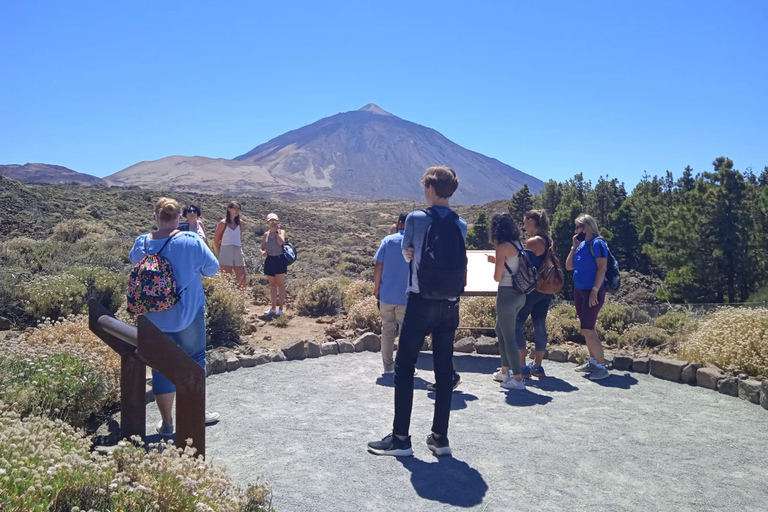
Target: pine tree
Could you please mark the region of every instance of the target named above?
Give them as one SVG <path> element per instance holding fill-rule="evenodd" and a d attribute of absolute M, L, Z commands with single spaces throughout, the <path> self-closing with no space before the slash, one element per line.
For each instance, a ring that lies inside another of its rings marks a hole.
<path fill-rule="evenodd" d="M 534 208 L 534 202 L 533 197 L 527 184 L 524 184 L 522 188 L 515 192 L 509 204 L 509 211 L 514 221 L 518 224 L 522 224 L 525 213 Z"/>

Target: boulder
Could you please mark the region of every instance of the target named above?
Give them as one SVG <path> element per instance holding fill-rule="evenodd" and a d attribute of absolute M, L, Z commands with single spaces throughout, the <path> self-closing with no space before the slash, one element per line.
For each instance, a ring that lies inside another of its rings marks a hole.
<path fill-rule="evenodd" d="M 768 380 L 762 380 L 761 385 L 760 404 L 764 409 L 768 410 Z"/>
<path fill-rule="evenodd" d="M 478 354 L 496 355 L 500 355 L 498 340 L 497 338 L 493 338 L 486 336 L 482 336 L 475 340 L 475 349 Z"/>
<path fill-rule="evenodd" d="M 120 439 L 120 424 L 114 419 L 111 418 L 99 426 L 94 435 L 92 441 L 95 446 L 115 446 Z"/>
<path fill-rule="evenodd" d="M 682 382 L 688 384 L 693 385 L 697 385 L 697 374 L 698 370 L 703 366 L 697 363 L 691 363 L 684 367 L 681 374 L 681 378 Z"/>
<path fill-rule="evenodd" d="M 650 362 L 650 358 L 646 357 L 642 357 L 633 359 L 632 368 L 634 372 L 643 373 L 649 373 Z"/>
<path fill-rule="evenodd" d="M 620 371 L 628 371 L 632 368 L 633 362 L 632 357 L 624 354 L 619 354 L 614 357 L 613 362 L 613 369 Z"/>
<path fill-rule="evenodd" d="M 549 350 L 549 360 L 557 362 L 567 362 L 569 357 L 569 351 L 565 349 L 558 348 L 554 348 Z"/>
<path fill-rule="evenodd" d="M 747 379 L 745 380 L 740 380 L 738 384 L 738 396 L 742 399 L 755 404 L 760 404 L 760 398 L 761 382 L 755 380 Z"/>
<path fill-rule="evenodd" d="M 285 356 L 287 360 L 302 360 L 308 357 L 308 348 L 306 340 L 298 340 L 300 341 L 295 341 L 286 345 L 281 349 Z"/>
<path fill-rule="evenodd" d="M 237 355 L 240 362 L 240 366 L 244 368 L 254 367 L 258 365 L 257 361 L 258 357 L 255 353 L 254 355 Z"/>
<path fill-rule="evenodd" d="M 339 354 L 339 345 L 334 341 L 329 342 L 325 342 L 320 346 L 321 356 L 324 356 L 334 354 Z"/>
<path fill-rule="evenodd" d="M 704 387 L 708 389 L 717 390 L 718 388 L 718 381 L 722 379 L 724 376 L 723 372 L 717 368 L 709 367 L 701 367 L 696 373 L 696 382 L 697 386 Z"/>
<path fill-rule="evenodd" d="M 470 353 L 474 352 L 475 348 L 475 342 L 474 338 L 470 337 L 464 337 L 454 343 L 454 352 L 465 353 Z"/>
<path fill-rule="evenodd" d="M 317 358 L 321 356 L 321 343 L 314 340 L 307 340 L 307 352 L 309 358 Z"/>
<path fill-rule="evenodd" d="M 258 352 L 253 354 L 253 358 L 255 356 L 256 366 L 266 364 L 273 361 L 274 353 L 266 352 Z M 280 354 L 284 357 L 283 351 L 276 351 Z"/>
<path fill-rule="evenodd" d="M 216 374 L 223 373 L 227 371 L 227 358 L 225 354 L 221 351 L 216 350 L 206 353 L 206 367 L 210 370 L 210 374 Z"/>
<path fill-rule="evenodd" d="M 680 381 L 683 368 L 688 365 L 688 361 L 681 361 L 656 357 L 650 359 L 650 374 L 655 377 L 666 380 L 676 382 Z"/>
<path fill-rule="evenodd" d="M 381 351 L 381 340 L 380 336 L 372 332 L 367 332 L 362 336 L 364 345 L 364 350 L 372 352 L 377 352 Z"/>
<path fill-rule="evenodd" d="M 270 352 L 272 362 L 280 362 L 287 361 L 287 357 L 283 351 L 279 350 L 280 351 L 276 351 Z"/>
<path fill-rule="evenodd" d="M 339 353 L 353 353 L 356 351 L 355 346 L 352 342 L 346 339 L 338 339 L 336 342 L 339 348 Z"/>
<path fill-rule="evenodd" d="M 735 397 L 739 396 L 739 380 L 735 377 L 731 376 L 727 376 L 719 381 L 717 387 L 718 391 L 722 394 Z"/>
<path fill-rule="evenodd" d="M 241 364 L 239 359 L 235 353 L 231 352 L 226 352 L 226 371 L 229 372 L 234 371 L 240 368 Z"/>
<path fill-rule="evenodd" d="M 0 316 L 0 330 L 10 330 L 12 326 L 10 320 L 4 317 Z"/>

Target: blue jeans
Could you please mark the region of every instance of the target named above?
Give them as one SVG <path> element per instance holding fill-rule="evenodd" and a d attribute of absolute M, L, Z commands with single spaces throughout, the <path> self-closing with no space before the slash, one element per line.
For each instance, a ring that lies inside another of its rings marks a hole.
<path fill-rule="evenodd" d="M 516 338 L 519 349 L 522 350 L 526 349 L 524 330 L 524 325 L 528 317 L 531 317 L 534 329 L 535 351 L 545 351 L 547 344 L 547 340 L 546 319 L 550 305 L 554 298 L 553 294 L 543 294 L 535 290 L 526 296 L 525 304 L 519 312 L 517 316 L 516 331 Z"/>
<path fill-rule="evenodd" d="M 185 329 L 181 331 L 173 333 L 164 333 L 192 358 L 205 370 L 206 366 L 205 353 L 206 355 L 206 336 L 205 309 L 201 308 L 191 324 Z M 176 391 L 175 386 L 157 370 L 152 370 L 153 382 L 153 394 L 158 395 L 172 393 Z"/>
<path fill-rule="evenodd" d="M 419 294 L 409 293 L 395 363 L 395 412 L 392 432 L 397 435 L 408 436 L 412 411 L 415 364 L 426 337 L 431 333 L 433 337 L 433 362 L 435 378 L 435 400 L 432 431 L 440 435 L 447 435 L 452 397 L 453 377 L 453 347 L 456 328 L 459 324 L 459 301 L 423 299 Z"/>

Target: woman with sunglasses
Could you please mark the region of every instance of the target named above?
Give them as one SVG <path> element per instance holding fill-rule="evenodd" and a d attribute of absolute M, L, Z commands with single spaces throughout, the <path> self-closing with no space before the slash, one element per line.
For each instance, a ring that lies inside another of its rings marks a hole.
<path fill-rule="evenodd" d="M 239 289 L 245 290 L 246 286 L 246 271 L 244 258 L 242 248 L 242 238 L 243 222 L 240 216 L 241 206 L 237 201 L 232 201 L 227 205 L 226 217 L 219 221 L 214 238 L 215 247 L 217 252 L 221 270 L 230 274 L 234 273 L 237 279 Z"/>
<path fill-rule="evenodd" d="M 604 280 L 607 267 L 608 248 L 606 243 L 599 235 L 599 231 L 596 220 L 591 215 L 581 215 L 575 221 L 575 233 L 572 239 L 572 246 L 565 264 L 567 270 L 574 271 L 574 300 L 582 334 L 585 338 L 590 357 L 588 361 L 576 368 L 576 371 L 590 373 L 590 381 L 602 380 L 610 376 L 604 364 L 604 354 L 602 345 L 595 328 L 598 314 L 605 300 L 605 292 Z"/>
<path fill-rule="evenodd" d="M 196 233 L 202 238 L 206 245 L 208 244 L 208 240 L 206 236 L 203 224 L 200 219 L 201 215 L 201 211 L 198 206 L 191 204 L 183 208 L 182 215 L 187 221 L 189 225 L 189 231 Z"/>

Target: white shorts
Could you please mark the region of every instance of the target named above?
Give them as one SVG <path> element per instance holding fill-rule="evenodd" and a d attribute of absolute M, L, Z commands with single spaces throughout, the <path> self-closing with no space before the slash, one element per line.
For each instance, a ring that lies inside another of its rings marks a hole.
<path fill-rule="evenodd" d="M 218 257 L 219 264 L 224 266 L 243 267 L 245 266 L 244 255 L 243 257 L 242 247 L 238 245 L 222 245 Z"/>

